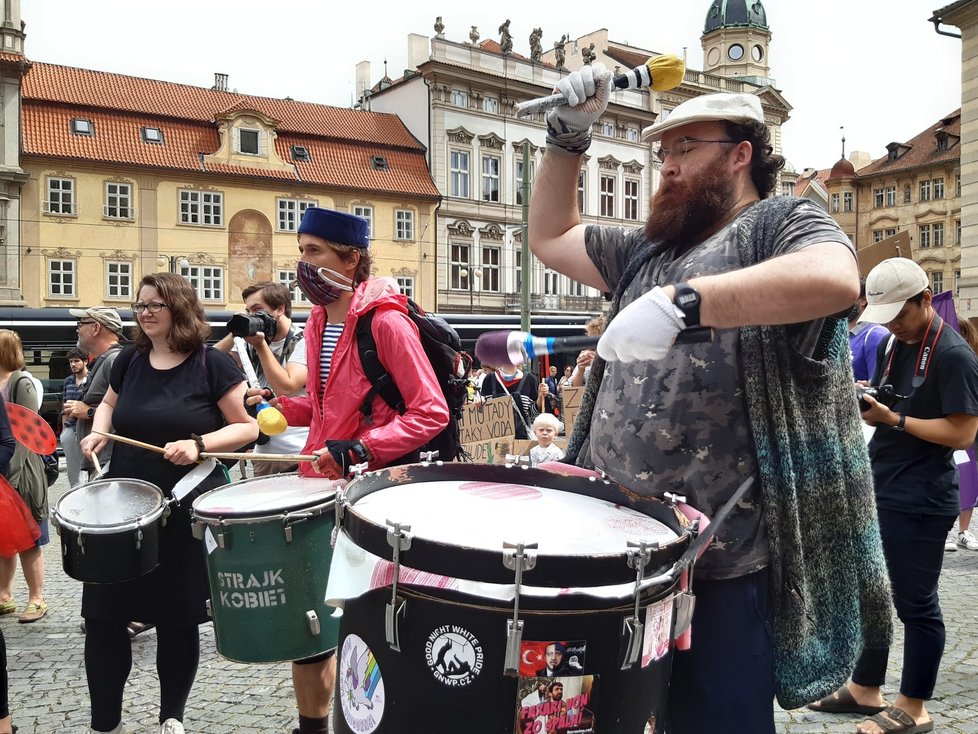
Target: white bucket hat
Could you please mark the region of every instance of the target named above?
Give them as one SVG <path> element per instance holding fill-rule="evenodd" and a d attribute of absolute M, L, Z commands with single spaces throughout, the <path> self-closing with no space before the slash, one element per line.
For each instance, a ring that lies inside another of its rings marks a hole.
<path fill-rule="evenodd" d="M 764 115 L 759 98 L 755 95 L 747 93 L 718 93 L 698 96 L 679 105 L 671 112 L 666 120 L 653 124 L 642 131 L 642 141 L 659 141 L 665 132 L 680 126 L 696 122 L 715 121 L 727 121 L 737 123 L 752 121 L 764 123 Z"/>

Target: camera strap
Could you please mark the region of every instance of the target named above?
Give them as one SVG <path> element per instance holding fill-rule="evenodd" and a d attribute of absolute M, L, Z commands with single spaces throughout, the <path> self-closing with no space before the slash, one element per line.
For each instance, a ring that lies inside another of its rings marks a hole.
<path fill-rule="evenodd" d="M 915 370 L 912 380 L 912 390 L 910 395 L 902 397 L 910 398 L 924 382 L 931 364 L 931 359 L 945 324 L 944 320 L 935 312 L 930 322 L 926 333 L 920 344 Z M 890 353 L 882 375 L 881 384 L 887 383 L 890 375 L 892 364 L 896 349 L 892 349 Z"/>

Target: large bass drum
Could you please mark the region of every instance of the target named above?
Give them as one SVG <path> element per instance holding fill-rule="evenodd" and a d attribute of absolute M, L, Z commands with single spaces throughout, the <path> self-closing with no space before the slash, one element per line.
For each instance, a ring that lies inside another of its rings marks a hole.
<path fill-rule="evenodd" d="M 193 502 L 194 535 L 204 542 L 217 650 L 224 657 L 241 662 L 268 662 L 294 660 L 315 655 L 336 647 L 338 623 L 334 608 L 325 604 L 325 591 L 332 553 L 330 536 L 334 527 L 334 483 L 326 479 L 302 478 L 294 474 L 280 474 L 240 481 L 204 494 Z"/>
<path fill-rule="evenodd" d="M 685 517 L 667 503 L 634 495 L 613 482 L 526 468 L 464 464 L 420 464 L 374 472 L 354 480 L 337 498 L 340 526 L 327 596 L 346 600 L 340 630 L 335 730 L 346 733 L 423 731 L 433 734 L 538 734 L 542 732 L 640 734 L 663 717 L 672 657 L 678 564 L 692 537 Z"/>
<path fill-rule="evenodd" d="M 77 486 L 64 494 L 51 512 L 52 522 L 59 532 L 62 548 L 62 562 L 65 573 L 76 580 L 92 583 L 117 583 L 137 578 L 154 570 L 159 563 L 160 532 L 169 513 L 162 491 L 155 485 L 142 480 L 122 478 L 99 480 Z"/>

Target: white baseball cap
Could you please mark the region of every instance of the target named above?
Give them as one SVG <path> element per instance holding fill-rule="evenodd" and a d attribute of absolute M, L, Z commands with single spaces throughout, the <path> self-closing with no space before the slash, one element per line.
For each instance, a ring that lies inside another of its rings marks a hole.
<path fill-rule="evenodd" d="M 907 258 L 894 257 L 884 260 L 872 269 L 866 279 L 866 291 L 867 307 L 857 321 L 885 324 L 893 320 L 900 312 L 907 300 L 919 294 L 929 287 L 929 279 L 924 270 L 915 262 Z"/>
<path fill-rule="evenodd" d="M 680 126 L 696 122 L 717 121 L 727 121 L 737 123 L 752 121 L 765 123 L 764 116 L 760 100 L 756 95 L 747 93 L 718 93 L 698 96 L 679 105 L 669 114 L 668 118 L 643 129 L 642 134 L 642 141 L 659 141 L 665 132 Z"/>

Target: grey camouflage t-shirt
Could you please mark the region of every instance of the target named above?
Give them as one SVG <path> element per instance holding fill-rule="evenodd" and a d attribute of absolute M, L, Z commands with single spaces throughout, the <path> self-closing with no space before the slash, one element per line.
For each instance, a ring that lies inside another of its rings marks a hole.
<path fill-rule="evenodd" d="M 666 491 L 684 495 L 690 505 L 711 516 L 757 467 L 755 448 L 750 435 L 740 361 L 739 329 L 718 330 L 712 343 L 676 345 L 662 361 L 608 364 L 596 401 L 589 442 L 581 458 L 632 490 L 646 496 L 660 496 Z M 768 561 L 767 540 L 762 520 L 759 486 L 756 482 L 727 518 L 696 567 L 698 576 L 709 579 L 733 578 L 764 568 Z M 652 288 L 742 267 L 736 243 L 739 217 L 711 237 L 674 260 L 675 253 L 664 253 L 642 268 L 625 291 L 622 308 Z M 775 251 L 778 255 L 798 251 L 818 242 L 838 242 L 853 248 L 848 238 L 824 211 L 805 202 L 794 209 L 778 229 Z M 629 253 L 644 239 L 643 229 L 589 226 L 586 231 L 586 250 L 610 288 L 614 289 L 626 266 Z"/>

